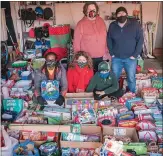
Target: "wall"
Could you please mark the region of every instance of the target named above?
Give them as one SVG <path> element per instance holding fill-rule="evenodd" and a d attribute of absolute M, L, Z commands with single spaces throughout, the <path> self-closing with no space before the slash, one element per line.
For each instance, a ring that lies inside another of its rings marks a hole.
<path fill-rule="evenodd" d="M 58 3 L 56 4 L 55 5 L 56 23 L 57 24 L 70 24 L 71 26 L 71 28 L 75 28 L 75 26 L 79 20 L 83 17 L 82 9 L 84 4 L 82 3 Z M 120 4 L 116 3 L 112 4 L 107 4 L 104 2 L 98 2 L 99 4 L 100 11 L 100 15 L 104 20 L 105 15 L 111 15 L 111 12 L 115 12 L 117 7 L 121 6 L 125 6 L 128 11 L 129 15 L 132 15 L 133 10 L 137 9 L 139 10 L 140 5 L 138 4 Z M 143 22 L 151 21 L 156 22 L 157 22 L 158 10 L 159 3 L 162 3 L 160 2 L 142 2 L 143 12 Z M 11 4 L 14 5 L 15 5 L 15 12 L 13 8 L 13 10 L 12 15 L 17 17 L 17 19 L 15 20 L 17 27 L 17 31 L 20 37 L 20 44 L 22 47 L 22 33 L 21 26 L 24 31 L 23 25 L 22 27 L 20 20 L 18 20 L 18 8 L 19 10 L 18 2 L 15 2 Z M 43 25 L 44 22 L 37 22 L 39 21 L 35 22 L 34 26 L 39 26 Z M 111 21 L 105 21 L 105 22 L 107 29 Z M 27 32 L 29 30 L 28 28 Z"/>
<path fill-rule="evenodd" d="M 150 21 L 155 23 L 156 24 L 156 28 L 154 34 L 154 48 L 156 48 L 159 44 L 160 43 L 159 40 L 161 41 L 162 36 L 162 32 L 157 30 L 161 28 L 159 27 L 158 29 L 158 22 L 161 22 L 159 18 L 160 6 L 162 2 L 142 2 L 142 8 L 143 22 L 147 22 Z M 156 39 L 157 37 L 157 41 Z M 162 15 L 162 12 L 161 13 Z"/>
<path fill-rule="evenodd" d="M 163 4 L 161 5 L 160 6 L 160 10 L 158 20 L 159 18 L 158 22 L 158 26 L 156 34 L 155 48 L 163 48 Z"/>
<path fill-rule="evenodd" d="M 83 7 L 84 3 L 67 3 L 69 4 L 63 3 L 64 4 L 59 3 L 57 4 L 56 5 L 56 10 L 55 8 L 56 18 L 56 24 L 65 24 L 69 23 L 70 24 L 73 29 L 77 23 L 83 16 Z M 138 10 L 140 9 L 140 5 L 138 4 L 115 4 L 117 3 L 113 4 L 101 3 L 100 2 L 99 7 L 100 13 L 99 11 L 100 16 L 104 19 L 106 15 L 111 15 L 112 12 L 115 12 L 118 7 L 123 6 L 128 10 L 128 14 L 131 15 L 132 15 L 133 10 L 138 9 Z M 105 23 L 107 27 L 108 28 L 110 21 L 105 21 Z"/>

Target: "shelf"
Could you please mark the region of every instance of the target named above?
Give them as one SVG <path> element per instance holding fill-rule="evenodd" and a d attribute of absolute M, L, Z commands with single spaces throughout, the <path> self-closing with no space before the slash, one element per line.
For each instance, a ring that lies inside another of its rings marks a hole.
<path fill-rule="evenodd" d="M 48 21 L 52 21 L 56 19 L 43 20 L 37 20 L 39 19 L 33 21 L 45 22 Z M 16 20 L 23 21 L 25 20 L 18 19 Z"/>
<path fill-rule="evenodd" d="M 71 127 L 67 125 L 50 125 L 46 124 L 48 125 L 40 124 L 10 124 L 9 127 L 9 129 L 14 130 L 25 130 L 34 131 L 32 130 L 39 131 L 54 132 L 71 132 Z"/>
<path fill-rule="evenodd" d="M 36 38 L 25 37 L 24 39 L 28 40 L 29 41 L 36 41 Z M 48 41 L 50 41 L 50 39 L 48 38 L 43 38 L 45 37 L 41 38 Z"/>

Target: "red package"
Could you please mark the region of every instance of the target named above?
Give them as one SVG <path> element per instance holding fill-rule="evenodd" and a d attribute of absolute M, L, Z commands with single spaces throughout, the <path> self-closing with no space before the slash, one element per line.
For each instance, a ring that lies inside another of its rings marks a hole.
<path fill-rule="evenodd" d="M 148 69 L 148 74 L 152 76 L 157 76 L 159 74 L 152 68 L 148 68 L 147 71 Z"/>

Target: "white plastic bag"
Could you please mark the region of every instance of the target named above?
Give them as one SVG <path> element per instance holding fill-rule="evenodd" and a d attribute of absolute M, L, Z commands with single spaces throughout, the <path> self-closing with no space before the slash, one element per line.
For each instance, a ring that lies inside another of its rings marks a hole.
<path fill-rule="evenodd" d="M 12 153 L 13 149 L 13 147 L 19 142 L 17 140 L 11 137 L 10 138 L 8 134 L 5 130 L 3 126 L 2 129 L 2 134 L 4 139 L 5 145 L 5 146 L 1 148 L 2 156 L 12 156 L 13 154 L 12 155 L 13 151 Z"/>

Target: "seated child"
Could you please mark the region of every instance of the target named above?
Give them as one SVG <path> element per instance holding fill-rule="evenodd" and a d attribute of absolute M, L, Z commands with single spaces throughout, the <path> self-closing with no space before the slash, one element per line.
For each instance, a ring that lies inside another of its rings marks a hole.
<path fill-rule="evenodd" d="M 86 92 L 94 92 L 94 96 L 95 100 L 99 100 L 105 97 L 106 96 L 110 97 L 114 97 L 118 98 L 122 96 L 123 95 L 123 91 L 119 89 L 119 86 L 118 81 L 115 76 L 110 70 L 110 66 L 108 62 L 104 61 L 98 65 L 98 71 L 91 80 L 86 90 Z"/>
<path fill-rule="evenodd" d="M 38 103 L 40 103 L 42 105 L 47 104 L 46 99 L 45 101 L 41 95 L 41 82 L 44 80 L 55 80 L 59 81 L 59 86 L 61 94 L 58 98 L 55 103 L 59 105 L 62 105 L 64 102 L 64 97 L 67 91 L 67 83 L 66 70 L 62 63 L 62 60 L 58 62 L 57 59 L 57 55 L 53 52 L 47 52 L 49 53 L 44 53 L 46 54 L 45 57 L 46 61 L 41 71 L 35 71 L 34 78 L 35 91 L 35 95 L 37 98 Z"/>
<path fill-rule="evenodd" d="M 68 92 L 72 93 L 85 92 L 85 90 L 87 87 L 90 81 L 93 76 L 93 69 L 92 60 L 90 56 L 85 52 L 81 51 L 80 51 L 76 53 L 72 62 L 72 63 L 68 69 L 67 75 L 68 85 Z"/>

